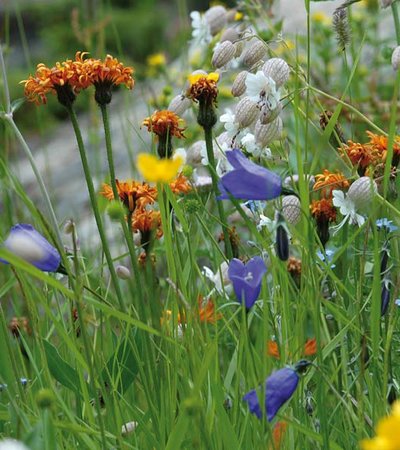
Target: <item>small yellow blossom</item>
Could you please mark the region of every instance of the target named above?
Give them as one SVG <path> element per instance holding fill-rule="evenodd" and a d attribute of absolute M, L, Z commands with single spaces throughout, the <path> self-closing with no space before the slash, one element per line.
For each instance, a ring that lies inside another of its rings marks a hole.
<path fill-rule="evenodd" d="M 244 16 L 242 12 L 237 11 L 235 14 L 234 19 L 234 21 L 240 21 L 242 20 Z"/>
<path fill-rule="evenodd" d="M 147 62 L 148 66 L 155 68 L 157 68 L 165 65 L 166 63 L 166 58 L 164 54 L 162 53 L 154 53 L 156 54 L 152 54 L 147 57 Z"/>
<path fill-rule="evenodd" d="M 163 159 L 159 159 L 153 155 L 142 153 L 138 155 L 137 164 L 138 169 L 141 173 L 145 180 L 149 182 L 155 182 L 168 183 L 172 181 L 176 176 L 183 162 L 183 158 L 179 157 L 172 159 L 165 158 Z"/>
<path fill-rule="evenodd" d="M 188 78 L 190 85 L 193 85 L 197 83 L 200 79 L 204 79 L 208 81 L 218 82 L 219 78 L 219 74 L 215 72 L 212 72 L 208 74 L 192 74 L 188 76 Z"/>
<path fill-rule="evenodd" d="M 312 21 L 316 23 L 318 23 L 322 25 L 327 26 L 331 25 L 331 18 L 321 11 L 315 11 L 311 16 Z"/>

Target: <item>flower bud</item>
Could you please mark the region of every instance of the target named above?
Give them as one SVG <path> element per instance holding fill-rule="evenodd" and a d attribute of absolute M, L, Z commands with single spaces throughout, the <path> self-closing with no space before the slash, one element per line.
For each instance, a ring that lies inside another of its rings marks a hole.
<path fill-rule="evenodd" d="M 223 29 L 227 22 L 227 13 L 226 9 L 222 6 L 218 5 L 219 6 L 214 6 L 207 10 L 204 15 L 205 19 L 208 24 L 210 28 L 211 35 L 215 35 Z"/>
<path fill-rule="evenodd" d="M 125 280 L 131 278 L 131 274 L 129 269 L 127 267 L 120 265 L 116 267 L 116 273 L 119 278 Z"/>
<path fill-rule="evenodd" d="M 282 110 L 282 105 L 279 101 L 274 109 L 270 109 L 266 103 L 261 110 L 260 118 L 260 122 L 264 125 L 265 125 L 274 121 L 279 115 Z"/>
<path fill-rule="evenodd" d="M 254 132 L 256 143 L 260 145 L 263 148 L 267 146 L 272 142 L 277 139 L 279 139 L 282 133 L 282 129 L 283 125 L 280 116 L 272 122 L 266 125 L 261 124 L 258 120 L 255 127 L 255 132 Z"/>
<path fill-rule="evenodd" d="M 290 69 L 287 63 L 283 59 L 279 58 L 271 58 L 265 62 L 262 69 L 265 75 L 271 77 L 275 81 L 276 89 L 280 87 L 288 81 L 290 72 Z"/>
<path fill-rule="evenodd" d="M 231 90 L 232 95 L 235 97 L 239 97 L 244 94 L 244 93 L 246 89 L 246 85 L 245 83 L 248 72 L 246 71 L 241 71 L 236 77 L 233 83 Z"/>
<path fill-rule="evenodd" d="M 74 221 L 72 219 L 68 219 L 65 223 L 63 228 L 63 232 L 68 235 L 68 234 L 72 234 L 73 231 L 75 227 Z"/>
<path fill-rule="evenodd" d="M 354 182 L 353 182 L 348 191 L 347 196 L 352 200 L 354 204 L 357 209 L 361 210 L 365 209 L 370 206 L 373 198 L 377 192 L 377 186 L 374 180 L 364 176 L 365 177 L 361 177 Z"/>
<path fill-rule="evenodd" d="M 287 223 L 292 225 L 296 225 L 300 221 L 301 217 L 301 208 L 300 201 L 298 197 L 294 195 L 288 195 L 283 198 L 282 203 L 282 213 Z"/>
<path fill-rule="evenodd" d="M 135 431 L 138 425 L 138 422 L 134 421 L 130 421 L 132 422 L 128 422 L 123 425 L 122 424 L 122 428 L 121 432 L 122 436 L 126 436 L 126 435 L 130 434 Z"/>
<path fill-rule="evenodd" d="M 50 389 L 40 389 L 37 393 L 36 398 L 36 402 L 39 408 L 43 409 L 47 409 L 51 407 L 55 400 L 55 397 L 53 393 Z"/>
<path fill-rule="evenodd" d="M 216 68 L 220 68 L 224 66 L 232 60 L 236 53 L 236 49 L 232 42 L 228 41 L 223 41 L 225 42 L 220 43 L 214 52 L 212 59 L 212 65 Z"/>
<path fill-rule="evenodd" d="M 252 67 L 256 63 L 262 59 L 265 55 L 267 51 L 265 43 L 262 41 L 257 39 L 250 42 L 249 46 L 244 50 L 242 57 L 242 61 L 245 66 Z"/>
<path fill-rule="evenodd" d="M 397 46 L 393 51 L 391 60 L 393 69 L 396 71 L 399 69 L 400 65 L 400 46 Z"/>
<path fill-rule="evenodd" d="M 256 103 L 248 97 L 244 97 L 237 105 L 235 111 L 235 118 L 239 125 L 239 128 L 245 128 L 249 126 L 257 120 L 260 111 Z"/>
<path fill-rule="evenodd" d="M 222 43 L 226 41 L 229 41 L 233 43 L 239 39 L 240 37 L 239 33 L 236 28 L 232 27 L 228 28 L 223 32 L 221 36 L 220 41 Z"/>
<path fill-rule="evenodd" d="M 202 140 L 194 142 L 187 151 L 186 160 L 187 164 L 189 164 L 193 166 L 199 166 L 201 165 L 202 157 L 202 151 L 205 147 L 205 141 L 203 140 Z"/>
<path fill-rule="evenodd" d="M 191 106 L 191 100 L 186 97 L 185 96 L 180 94 L 173 98 L 169 104 L 168 108 L 166 109 L 180 116 Z"/>

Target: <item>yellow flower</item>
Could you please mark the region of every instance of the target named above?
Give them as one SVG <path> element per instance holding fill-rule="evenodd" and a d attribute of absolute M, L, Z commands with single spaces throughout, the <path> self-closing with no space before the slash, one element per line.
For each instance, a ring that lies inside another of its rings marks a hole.
<path fill-rule="evenodd" d="M 361 442 L 361 446 L 362 450 L 400 450 L 400 435 L 399 431 L 400 425 L 400 401 L 396 401 L 393 405 L 391 415 L 380 420 L 376 428 L 377 437 L 370 439 L 366 439 Z"/>
<path fill-rule="evenodd" d="M 242 20 L 244 16 L 242 12 L 237 11 L 235 14 L 234 19 L 234 21 L 240 21 Z"/>
<path fill-rule="evenodd" d="M 182 158 L 178 157 L 173 159 L 159 159 L 153 155 L 142 153 L 138 155 L 137 164 L 138 169 L 141 173 L 146 181 L 151 182 L 155 182 L 168 183 L 172 181 L 176 176 L 183 162 Z"/>
<path fill-rule="evenodd" d="M 157 68 L 165 65 L 166 63 L 166 58 L 164 54 L 162 53 L 154 53 L 156 54 L 152 54 L 147 57 L 147 62 L 148 66 L 155 68 Z"/>
<path fill-rule="evenodd" d="M 192 86 L 198 82 L 199 80 L 204 79 L 208 82 L 214 82 L 214 83 L 218 82 L 219 78 L 219 74 L 215 72 L 212 72 L 208 74 L 192 74 L 188 76 L 188 79 L 191 86 Z"/>
<path fill-rule="evenodd" d="M 328 26 L 331 25 L 331 18 L 321 11 L 316 11 L 318 12 L 313 13 L 311 17 L 311 18 L 314 22 L 319 23 L 322 25 Z"/>

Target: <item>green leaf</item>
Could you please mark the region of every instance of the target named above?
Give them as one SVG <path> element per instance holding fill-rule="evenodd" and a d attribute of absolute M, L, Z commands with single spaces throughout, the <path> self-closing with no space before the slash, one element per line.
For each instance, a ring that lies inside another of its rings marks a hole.
<path fill-rule="evenodd" d="M 43 343 L 50 372 L 55 379 L 61 384 L 76 393 L 81 395 L 80 384 L 80 379 L 78 374 L 76 370 L 65 361 L 60 355 L 55 347 L 47 341 L 45 339 Z"/>

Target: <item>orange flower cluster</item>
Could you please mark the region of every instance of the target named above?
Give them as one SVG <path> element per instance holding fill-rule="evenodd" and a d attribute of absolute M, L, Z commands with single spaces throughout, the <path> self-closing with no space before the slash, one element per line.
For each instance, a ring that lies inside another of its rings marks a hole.
<path fill-rule="evenodd" d="M 34 76 L 30 75 L 28 79 L 20 82 L 24 84 L 24 94 L 28 100 L 37 104 L 44 104 L 48 101 L 46 96 L 48 93 L 57 94 L 60 102 L 64 105 L 70 104 L 74 101 L 75 97 L 81 90 L 85 89 L 91 85 L 98 86 L 104 84 L 109 88 L 121 84 L 125 84 L 127 88 L 132 89 L 134 85 L 134 81 L 132 77 L 133 71 L 132 67 L 126 67 L 115 58 L 108 54 L 103 62 L 99 59 L 85 58 L 88 52 L 82 52 L 78 51 L 75 56 L 75 60 L 68 60 L 61 62 L 57 62 L 55 66 L 50 68 L 42 63 L 37 65 L 37 69 Z"/>
<path fill-rule="evenodd" d="M 213 324 L 218 320 L 222 319 L 222 314 L 220 313 L 216 313 L 215 311 L 215 307 L 214 302 L 210 299 L 208 299 L 205 303 L 200 295 L 198 299 L 198 303 L 199 317 L 201 322 L 211 323 Z"/>
<path fill-rule="evenodd" d="M 155 203 L 157 197 L 157 190 L 146 183 L 145 182 L 141 183 L 131 180 L 121 182 L 116 178 L 116 183 L 119 197 L 130 212 L 134 212 L 136 208 L 144 209 L 146 205 Z M 112 188 L 109 184 L 104 183 L 100 194 L 109 200 L 114 200 Z"/>
<path fill-rule="evenodd" d="M 303 356 L 311 356 L 315 355 L 317 351 L 317 347 L 316 340 L 315 338 L 310 338 L 306 340 L 303 351 Z M 267 354 L 277 359 L 280 359 L 280 354 L 278 345 L 276 341 L 269 340 L 267 343 Z"/>
<path fill-rule="evenodd" d="M 333 205 L 332 198 L 323 198 L 319 200 L 313 200 L 310 206 L 311 214 L 314 219 L 318 222 L 335 222 L 336 218 L 336 209 Z"/>
<path fill-rule="evenodd" d="M 174 136 L 178 138 L 184 138 L 183 131 L 186 129 L 179 126 L 182 119 L 176 114 L 168 110 L 155 111 L 151 116 L 146 118 L 142 123 L 142 125 L 147 127 L 148 131 L 156 134 L 159 136 Z"/>
<path fill-rule="evenodd" d="M 188 180 L 186 176 L 181 173 L 180 173 L 176 179 L 169 184 L 171 191 L 175 194 L 185 194 L 189 193 L 192 189 L 192 186 L 190 185 Z"/>
<path fill-rule="evenodd" d="M 161 215 L 159 211 L 153 210 L 140 209 L 136 209 L 132 217 L 132 221 L 131 226 L 134 231 L 140 231 L 143 235 L 147 236 L 153 231 L 155 231 L 157 239 L 161 238 L 163 234 L 162 226 L 161 221 Z"/>
<path fill-rule="evenodd" d="M 313 187 L 314 191 L 320 190 L 320 195 L 324 198 L 332 198 L 332 191 L 340 188 L 344 189 L 349 187 L 349 182 L 341 172 L 333 173 L 326 169 L 324 169 L 322 174 L 319 174 L 315 176 L 316 181 Z"/>

